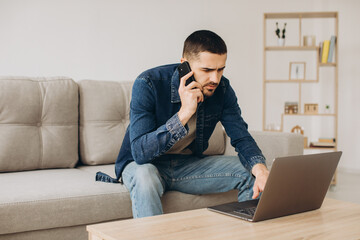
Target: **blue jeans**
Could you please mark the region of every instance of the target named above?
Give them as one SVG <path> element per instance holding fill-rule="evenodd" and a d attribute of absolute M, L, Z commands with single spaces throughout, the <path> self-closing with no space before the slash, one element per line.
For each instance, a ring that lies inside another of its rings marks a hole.
<path fill-rule="evenodd" d="M 210 156 L 203 158 L 199 158 L 194 156 L 180 155 L 174 155 L 174 157 L 167 161 L 155 160 L 155 162 L 139 165 L 135 162 L 129 163 L 125 168 L 122 174 L 122 180 L 129 191 L 131 196 L 133 217 L 136 218 L 163 214 L 161 198 L 165 191 L 172 190 L 190 194 L 204 194 L 226 192 L 233 189 L 238 189 L 238 201 L 245 201 L 251 199 L 253 193 L 252 188 L 255 180 L 251 173 L 243 167 L 237 156 Z"/>

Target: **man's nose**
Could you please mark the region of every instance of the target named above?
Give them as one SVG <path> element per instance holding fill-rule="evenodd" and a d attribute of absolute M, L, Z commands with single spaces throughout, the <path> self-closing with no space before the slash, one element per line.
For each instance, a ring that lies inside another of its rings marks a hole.
<path fill-rule="evenodd" d="M 212 72 L 210 77 L 210 81 L 214 83 L 219 84 L 221 77 L 222 76 L 219 76 L 215 70 L 214 72 Z"/>

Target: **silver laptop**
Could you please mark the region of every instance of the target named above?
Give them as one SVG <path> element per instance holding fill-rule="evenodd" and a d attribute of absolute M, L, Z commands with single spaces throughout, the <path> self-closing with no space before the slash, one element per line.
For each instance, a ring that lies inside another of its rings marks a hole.
<path fill-rule="evenodd" d="M 276 158 L 273 163 L 265 188 L 260 199 L 251 200 L 243 202 L 236 202 L 209 207 L 209 210 L 254 222 L 270 219 L 313 210 L 320 208 L 322 204 L 332 179 L 341 156 L 342 152 L 325 153 Z"/>

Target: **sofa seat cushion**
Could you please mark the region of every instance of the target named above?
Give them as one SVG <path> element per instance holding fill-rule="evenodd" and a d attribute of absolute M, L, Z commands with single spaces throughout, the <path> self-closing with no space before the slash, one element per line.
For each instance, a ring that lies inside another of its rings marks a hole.
<path fill-rule="evenodd" d="M 118 219 L 131 217 L 131 204 L 129 194 L 125 187 L 120 184 L 111 184 L 94 181 L 94 175 L 77 169 L 55 169 L 53 170 L 40 170 L 17 173 L 4 173 L 0 174 L 0 188 L 1 192 L 0 205 L 0 234 L 4 234 L 54 228 L 83 225 Z"/>
<path fill-rule="evenodd" d="M 0 174 L 0 187 L 1 191 L 0 206 L 0 235 L 38 230 L 52 229 L 66 227 L 85 225 L 121 219 L 131 218 L 132 217 L 130 196 L 125 186 L 121 184 L 114 184 L 95 181 L 94 177 L 95 171 L 102 171 L 114 176 L 114 164 L 110 165 L 88 166 L 79 167 L 78 169 L 58 169 L 29 171 L 14 173 L 4 173 Z M 175 191 L 170 191 L 165 193 L 162 199 L 164 211 L 165 213 L 195 209 L 228 202 L 236 201 L 237 191 L 232 191 L 225 193 L 201 195 L 195 195 L 187 194 Z"/>
<path fill-rule="evenodd" d="M 74 167 L 78 160 L 78 86 L 72 79 L 63 77 L 41 78 L 1 77 L 0 80 L 0 172 L 7 172 L 29 170 L 52 168 L 65 168 Z"/>

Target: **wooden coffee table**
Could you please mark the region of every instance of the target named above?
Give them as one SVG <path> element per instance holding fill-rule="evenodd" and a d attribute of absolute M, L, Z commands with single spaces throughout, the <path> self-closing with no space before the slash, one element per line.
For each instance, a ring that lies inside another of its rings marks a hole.
<path fill-rule="evenodd" d="M 138 219 L 131 219 L 87 226 L 90 240 L 119 240 L 124 239 L 131 240 L 135 239 L 144 240 L 152 239 L 161 240 L 177 240 L 192 239 L 196 240 L 209 239 L 294 239 L 360 239 L 360 205 L 331 199 L 325 199 L 323 206 L 317 210 L 260 222 L 252 223 L 235 218 L 212 212 L 206 209 L 194 210 Z"/>

